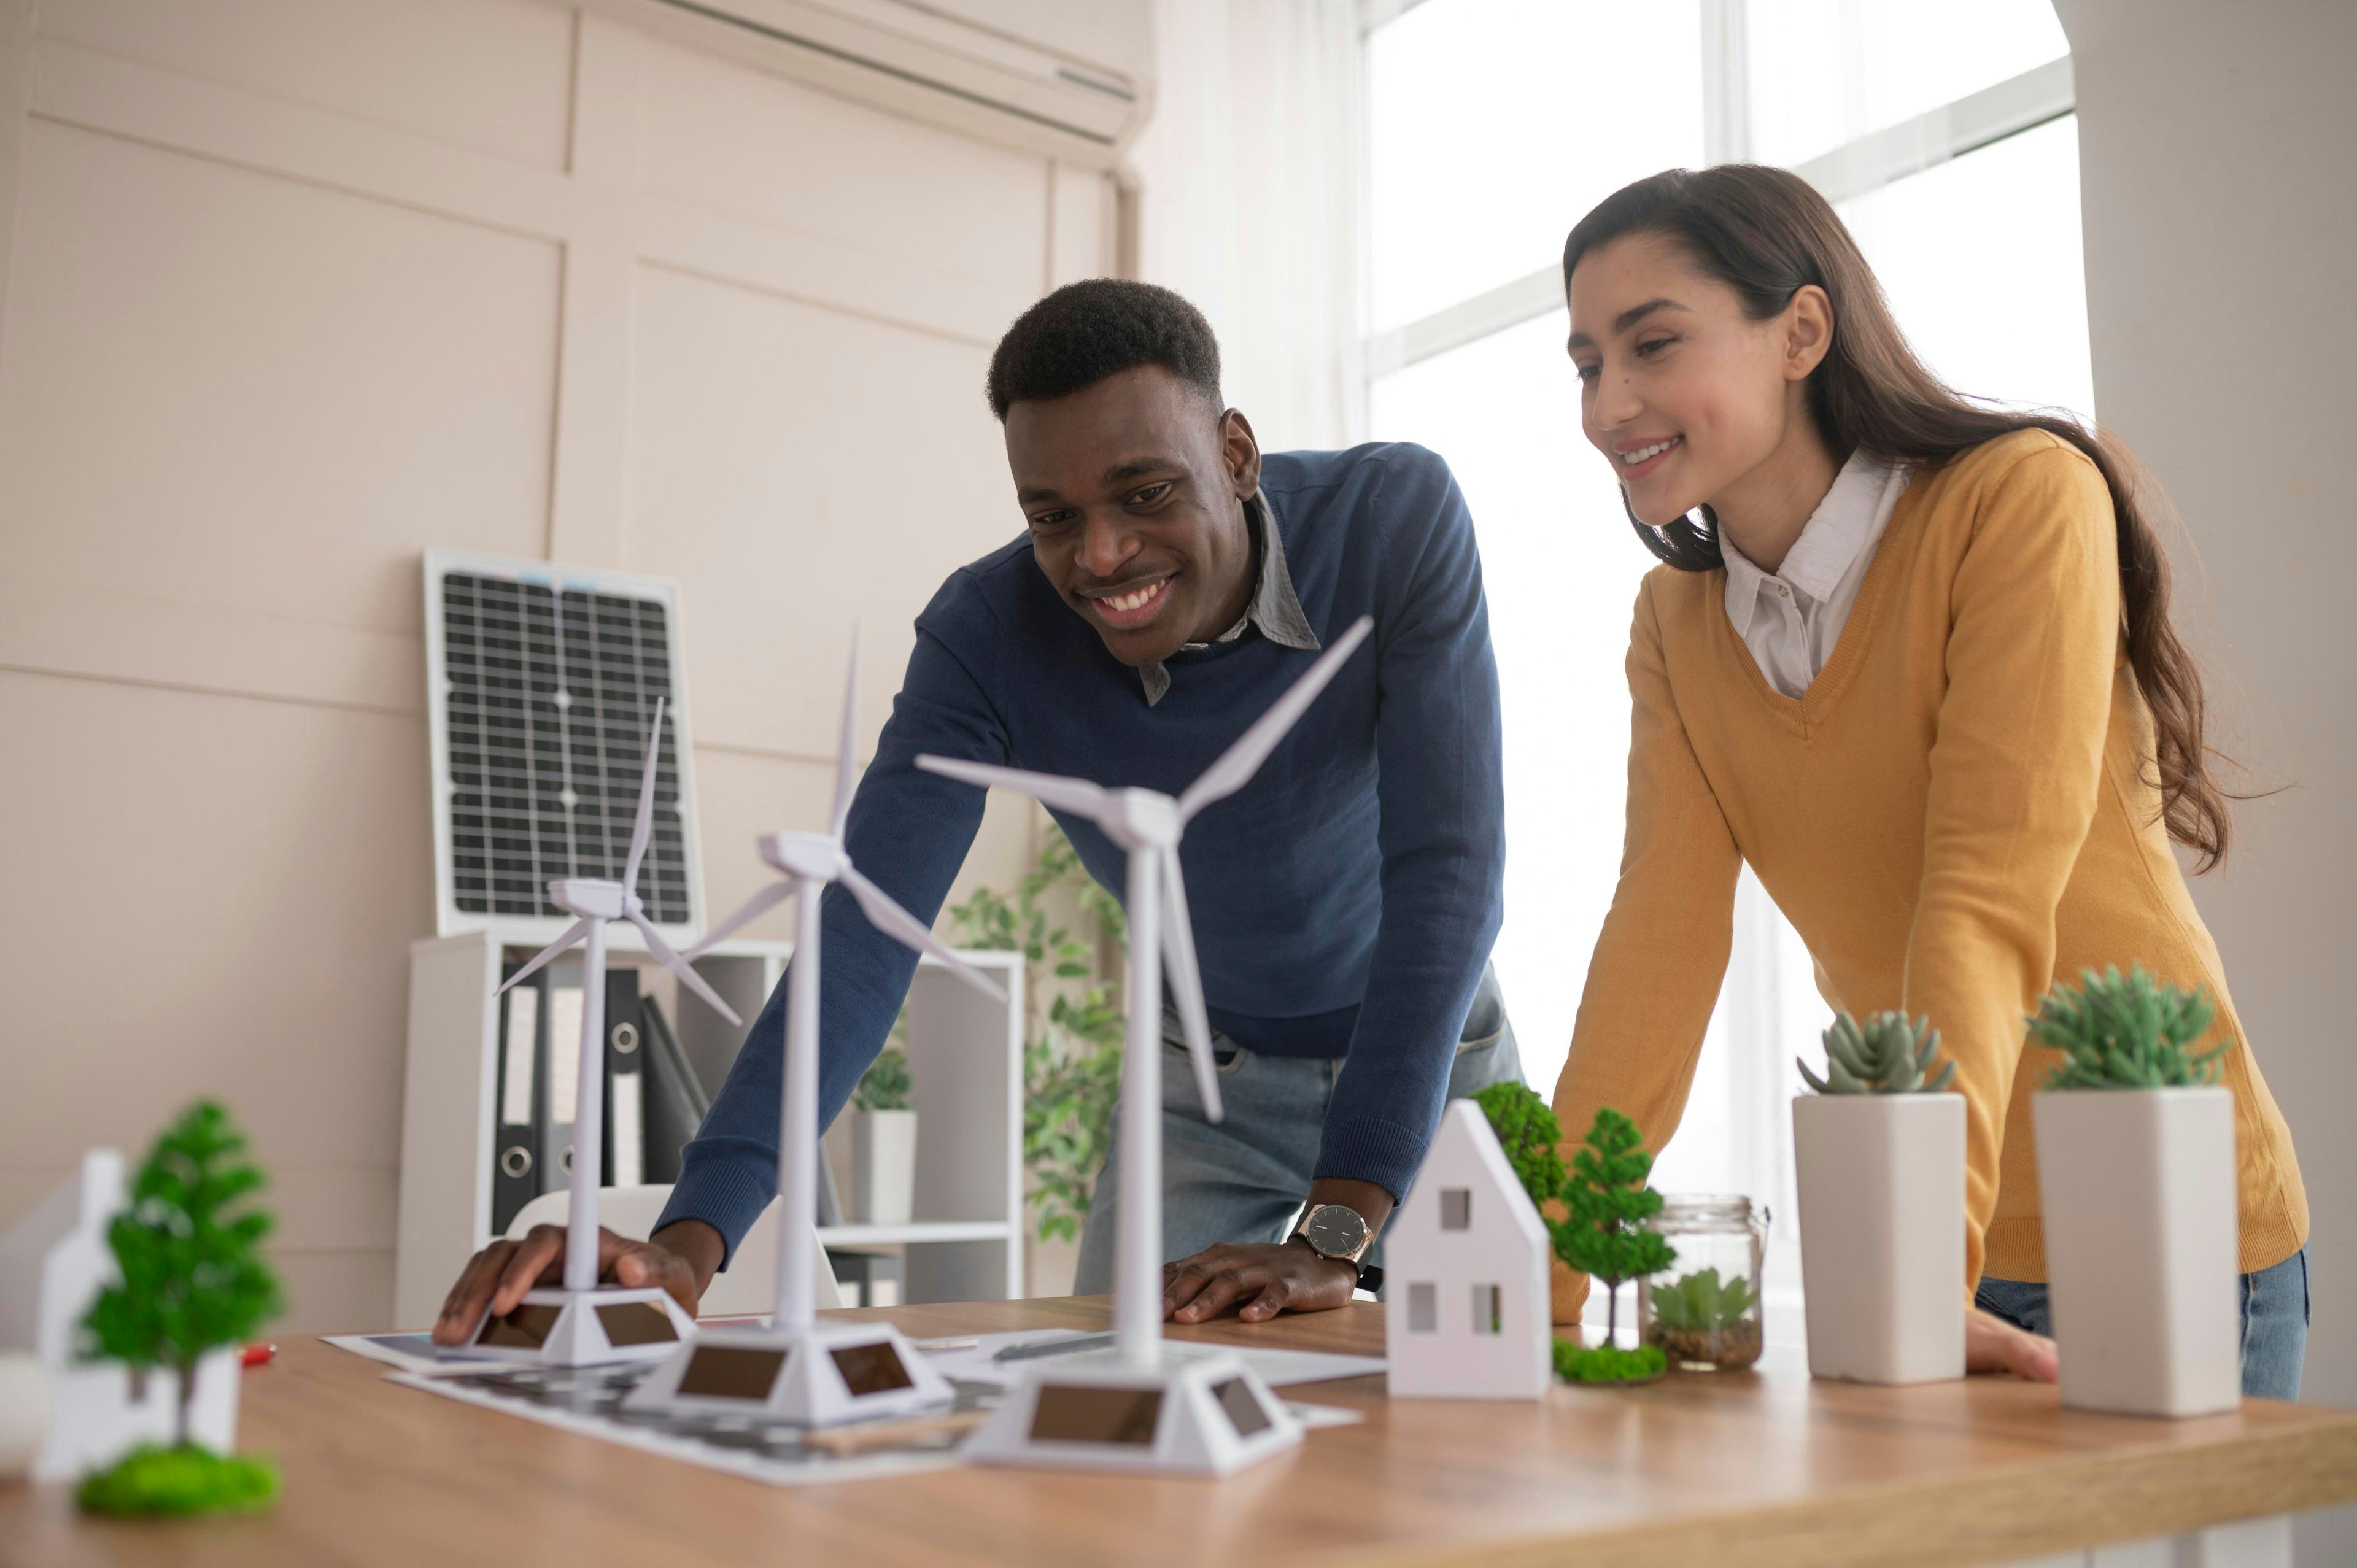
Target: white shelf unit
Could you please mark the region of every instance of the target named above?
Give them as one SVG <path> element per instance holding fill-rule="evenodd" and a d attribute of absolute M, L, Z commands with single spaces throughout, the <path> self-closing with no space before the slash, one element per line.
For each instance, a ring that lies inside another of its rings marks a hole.
<path fill-rule="evenodd" d="M 921 959 L 907 1001 L 913 1105 L 920 1114 L 912 1224 L 824 1226 L 819 1235 L 828 1247 L 899 1246 L 903 1255 L 903 1300 L 914 1302 L 1011 1298 L 1021 1292 L 1022 1270 L 1023 971 L 1019 953 L 974 950 L 964 955 L 1006 990 L 1001 1004 L 962 983 L 937 960 Z M 494 925 L 413 942 L 393 1314 L 396 1327 L 414 1330 L 429 1325 L 467 1259 L 490 1240 L 499 1011 L 495 994 L 504 964 L 526 958 L 543 943 L 537 933 Z M 716 1092 L 747 1033 L 783 972 L 791 943 L 744 940 L 725 941 L 696 961 L 698 972 L 748 1022 L 736 1027 L 683 989 L 667 998 L 683 1049 L 705 1086 Z M 618 925 L 608 937 L 613 961 L 644 954 L 635 932 Z"/>

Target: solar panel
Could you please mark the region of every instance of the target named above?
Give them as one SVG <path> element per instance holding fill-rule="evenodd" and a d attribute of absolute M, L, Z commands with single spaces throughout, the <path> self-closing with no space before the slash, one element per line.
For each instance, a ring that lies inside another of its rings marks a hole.
<path fill-rule="evenodd" d="M 511 569 L 480 559 L 432 551 L 427 561 L 428 615 L 439 635 L 428 641 L 436 660 L 440 904 L 445 929 L 503 919 L 570 920 L 545 898 L 546 883 L 565 876 L 619 878 L 630 837 L 650 721 L 659 698 L 676 711 L 676 602 L 669 584 L 518 563 Z M 698 925 L 691 818 L 675 725 L 667 715 L 660 743 L 651 838 L 637 888 L 657 925 Z"/>

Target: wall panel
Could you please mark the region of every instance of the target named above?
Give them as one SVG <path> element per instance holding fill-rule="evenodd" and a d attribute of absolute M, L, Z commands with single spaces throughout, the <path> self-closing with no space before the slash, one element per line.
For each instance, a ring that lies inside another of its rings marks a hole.
<path fill-rule="evenodd" d="M 1037 285 L 1045 235 L 1044 161 L 934 129 L 667 42 L 648 39 L 640 63 L 643 100 L 642 181 L 646 188 L 814 236 L 855 242 L 901 263 Z"/>
<path fill-rule="evenodd" d="M 822 758 L 834 753 L 841 673 L 851 619 L 862 621 L 865 666 L 862 732 L 872 743 L 912 643 L 911 622 L 951 571 L 1012 538 L 1020 529 L 997 429 L 984 400 L 985 349 L 752 291 L 648 267 L 640 274 L 634 339 L 628 567 L 677 577 L 696 613 L 687 649 L 699 736 L 736 745 Z"/>
<path fill-rule="evenodd" d="M 420 628 L 415 555 L 421 539 L 526 555 L 544 548 L 559 259 L 554 245 L 39 121 L 35 122 L 20 173 L 19 230 L 0 384 L 0 471 L 9 475 L 8 576 L 27 582 L 414 637 Z"/>
<path fill-rule="evenodd" d="M 427 134 L 447 143 L 552 169 L 564 167 L 570 104 L 573 16 L 565 8 L 525 0 L 42 0 L 38 24 L 40 36 L 253 92 Z"/>

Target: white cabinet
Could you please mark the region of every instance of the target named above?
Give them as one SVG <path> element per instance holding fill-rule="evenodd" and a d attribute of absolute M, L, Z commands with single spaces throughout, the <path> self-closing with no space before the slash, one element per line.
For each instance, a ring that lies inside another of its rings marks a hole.
<path fill-rule="evenodd" d="M 959 983 L 935 960 L 921 961 L 909 991 L 908 1042 L 920 1122 L 913 1222 L 903 1226 L 833 1226 L 819 1232 L 826 1246 L 900 1246 L 907 1301 L 1006 1299 L 1021 1287 L 1022 966 L 1019 953 L 971 952 L 968 960 L 997 979 L 1007 997 L 996 1002 Z M 521 960 L 538 944 L 494 928 L 413 942 L 394 1291 L 394 1326 L 413 1330 L 428 1326 L 468 1257 L 493 1239 L 491 1228 L 499 1010 L 494 998 L 505 948 Z M 697 961 L 698 972 L 750 1023 L 783 972 L 791 944 L 749 940 L 725 942 Z M 746 1033 L 683 993 L 673 1015 L 683 1049 L 706 1085 L 716 1090 Z M 612 961 L 630 962 L 637 952 L 619 929 L 612 938 Z"/>

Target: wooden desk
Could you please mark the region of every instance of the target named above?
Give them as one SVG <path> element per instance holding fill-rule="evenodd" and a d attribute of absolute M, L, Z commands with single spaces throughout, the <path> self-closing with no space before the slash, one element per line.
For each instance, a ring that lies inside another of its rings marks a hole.
<path fill-rule="evenodd" d="M 2005 1563 L 2357 1499 L 2357 1413 L 2253 1401 L 2235 1415 L 2169 1423 L 2064 1412 L 2052 1389 L 1996 1379 L 1891 1391 L 1811 1381 L 1798 1358 L 1770 1358 L 1755 1374 L 1676 1375 L 1642 1389 L 1609 1392 L 1560 1386 L 1543 1405 L 1387 1401 L 1375 1377 L 1305 1387 L 1294 1396 L 1365 1409 L 1365 1424 L 1312 1433 L 1297 1453 L 1222 1482 L 975 1468 L 824 1487 L 774 1488 L 383 1383 L 379 1365 L 307 1339 L 245 1377 L 242 1442 L 281 1461 L 286 1491 L 274 1513 L 260 1519 L 132 1526 L 78 1520 L 65 1487 L 0 1488 L 0 1563 L 231 1565 L 643 1563 L 650 1568 L 984 1563 L 1034 1568 L 1225 1563 L 1695 1563 L 1824 1568 Z M 1108 1322 L 1103 1298 L 928 1305 L 876 1312 L 922 1337 Z M 1176 1333 L 1379 1355 L 1383 1308 L 1364 1304 L 1338 1313 Z"/>

